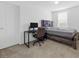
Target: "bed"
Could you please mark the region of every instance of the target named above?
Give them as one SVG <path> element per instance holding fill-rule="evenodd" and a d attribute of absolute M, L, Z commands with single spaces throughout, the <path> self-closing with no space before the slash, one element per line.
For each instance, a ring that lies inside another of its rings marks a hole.
<path fill-rule="evenodd" d="M 53 36 L 65 39 L 63 40 L 60 39 L 55 41 L 61 41 L 59 42 L 64 41 L 68 41 L 65 43 L 69 42 L 74 49 L 76 49 L 76 41 L 75 37 L 77 33 L 77 30 L 73 29 L 69 29 L 68 27 L 68 29 L 66 28 L 62 29 L 57 27 L 49 27 L 51 28 L 46 28 L 46 31 L 48 38 L 51 38 L 52 41 L 53 39 L 51 37 Z"/>

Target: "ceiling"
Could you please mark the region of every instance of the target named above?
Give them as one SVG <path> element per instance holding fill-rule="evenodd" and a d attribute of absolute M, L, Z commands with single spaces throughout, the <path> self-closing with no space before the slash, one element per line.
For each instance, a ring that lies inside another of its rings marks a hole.
<path fill-rule="evenodd" d="M 54 10 L 52 11 L 61 9 L 70 8 L 76 6 L 78 6 L 79 5 L 79 1 L 59 1 L 59 5 L 58 3 L 57 5 L 53 3 L 56 1 L 6 1 L 8 2 L 3 1 L 5 2 L 0 2 L 1 3 L 5 3 L 17 5 L 19 6 L 24 5 L 32 5 L 40 7 L 39 6 L 46 8 L 47 8 Z"/>

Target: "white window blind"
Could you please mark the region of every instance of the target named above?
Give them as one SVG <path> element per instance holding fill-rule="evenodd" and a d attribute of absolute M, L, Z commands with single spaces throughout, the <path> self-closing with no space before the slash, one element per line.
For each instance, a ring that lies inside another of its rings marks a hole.
<path fill-rule="evenodd" d="M 67 20 L 67 12 L 62 12 L 58 13 L 58 27 L 63 28 L 67 28 L 68 27 Z"/>

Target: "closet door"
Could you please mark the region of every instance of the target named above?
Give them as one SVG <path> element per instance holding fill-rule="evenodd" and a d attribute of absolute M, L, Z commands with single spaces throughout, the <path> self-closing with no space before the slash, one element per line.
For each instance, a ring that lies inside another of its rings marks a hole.
<path fill-rule="evenodd" d="M 17 29 L 18 25 L 18 12 L 15 12 L 19 10 L 18 9 L 16 6 L 10 5 L 0 5 L 0 49 L 8 47 L 13 45 L 18 44 L 18 31 L 20 30 Z"/>

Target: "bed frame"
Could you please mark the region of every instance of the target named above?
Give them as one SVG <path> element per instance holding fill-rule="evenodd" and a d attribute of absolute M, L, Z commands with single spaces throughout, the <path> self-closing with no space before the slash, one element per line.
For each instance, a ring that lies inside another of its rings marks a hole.
<path fill-rule="evenodd" d="M 65 43 L 68 45 L 74 48 L 75 49 L 77 49 L 76 40 L 78 36 L 78 33 L 75 33 L 71 39 L 70 38 L 57 35 L 52 35 L 48 33 L 47 34 L 48 39 L 52 40 L 57 41 L 59 42 L 64 43 L 67 38 L 69 41 L 69 43 L 72 43 L 70 45 L 66 43 L 68 42 Z M 64 42 L 61 41 L 63 40 L 60 41 L 55 39 L 54 40 L 52 36 L 57 37 L 64 39 L 65 39 Z"/>

